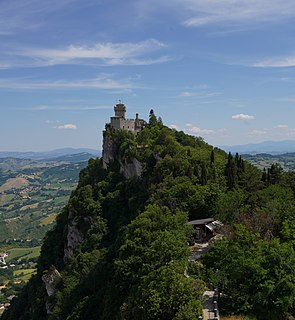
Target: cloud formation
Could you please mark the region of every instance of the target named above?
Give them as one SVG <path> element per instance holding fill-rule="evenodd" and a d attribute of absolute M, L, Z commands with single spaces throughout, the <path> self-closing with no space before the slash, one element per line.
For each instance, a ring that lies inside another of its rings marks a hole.
<path fill-rule="evenodd" d="M 176 124 L 172 124 L 168 126 L 170 127 L 169 128 L 177 130 L 180 130 L 178 126 Z"/>
<path fill-rule="evenodd" d="M 87 45 L 75 45 L 73 44 L 66 47 L 56 48 L 26 48 L 18 50 L 12 50 L 6 52 L 2 49 L 2 61 L 6 57 L 9 61 L 3 64 L 3 68 L 7 68 L 15 66 L 37 67 L 58 65 L 65 64 L 88 65 L 110 66 L 125 65 L 149 65 L 162 63 L 170 61 L 172 59 L 166 55 L 159 55 L 155 54 L 161 49 L 166 48 L 165 44 L 155 39 L 148 39 L 148 40 L 137 42 L 127 42 L 115 43 L 113 42 L 97 43 L 91 46 Z"/>
<path fill-rule="evenodd" d="M 295 55 L 293 54 L 294 55 L 290 55 L 283 57 L 278 57 L 270 58 L 257 62 L 252 65 L 254 67 L 268 68 L 285 67 L 294 67 L 295 65 Z"/>
<path fill-rule="evenodd" d="M 235 26 L 248 24 L 253 26 L 255 24 L 281 21 L 295 16 L 295 3 L 291 0 L 212 0 L 208 1 L 200 0 L 171 0 L 169 5 L 173 4 L 173 5 L 183 9 L 184 13 L 188 15 L 188 18 L 183 21 L 183 24 L 188 27 L 198 27 L 206 25 L 221 24 L 225 24 Z"/>
<path fill-rule="evenodd" d="M 186 124 L 187 129 L 185 130 L 189 133 L 205 135 L 210 135 L 214 133 L 214 130 L 208 129 L 202 129 L 198 127 L 193 125 L 194 124 Z"/>
<path fill-rule="evenodd" d="M 197 94 L 192 92 L 186 91 L 184 91 L 180 93 L 180 96 L 183 97 L 192 97 L 196 95 Z"/>
<path fill-rule="evenodd" d="M 279 124 L 275 126 L 275 128 L 282 129 L 287 129 L 290 127 L 288 125 L 284 124 Z"/>
<path fill-rule="evenodd" d="M 78 2 L 80 0 L 53 0 L 49 1 L 45 0 L 11 0 L 7 1 L 1 1 L 0 20 L 0 35 L 5 35 L 14 33 L 19 31 L 36 29 L 46 21 L 43 17 L 48 14 L 54 12 L 58 11 L 69 5 L 73 5 L 73 4 Z"/>
<path fill-rule="evenodd" d="M 252 130 L 250 133 L 251 136 L 262 136 L 267 134 L 268 132 L 265 130 L 261 130 L 255 129 L 256 130 Z"/>
<path fill-rule="evenodd" d="M 138 88 L 141 86 L 132 82 L 127 79 L 123 81 L 119 80 L 112 79 L 111 75 L 105 74 L 100 74 L 95 78 L 91 79 L 73 80 L 67 80 L 45 81 L 39 81 L 27 79 L 0 79 L 0 89 L 25 90 L 60 90 L 83 89 L 111 90 L 130 90 L 134 88 Z M 42 109 L 47 107 L 41 106 Z"/>
<path fill-rule="evenodd" d="M 249 120 L 253 120 L 256 118 L 252 115 L 249 115 L 241 113 L 242 114 L 237 114 L 232 116 L 232 119 L 237 120 L 245 121 Z"/>
<path fill-rule="evenodd" d="M 77 125 L 73 124 L 63 124 L 65 125 L 60 125 L 56 127 L 58 129 L 73 130 L 77 129 Z"/>

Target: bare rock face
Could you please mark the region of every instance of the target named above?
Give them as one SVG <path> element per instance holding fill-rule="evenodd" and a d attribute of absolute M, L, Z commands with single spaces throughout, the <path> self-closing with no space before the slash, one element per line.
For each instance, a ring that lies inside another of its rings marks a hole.
<path fill-rule="evenodd" d="M 128 179 L 129 178 L 139 177 L 141 176 L 143 171 L 143 167 L 141 163 L 136 158 L 132 158 L 129 162 L 125 159 L 121 161 L 120 162 L 120 170 L 124 177 Z"/>
<path fill-rule="evenodd" d="M 104 169 L 106 169 L 109 162 L 115 160 L 115 149 L 114 142 L 111 137 L 106 134 L 106 132 L 104 132 L 103 135 L 103 148 L 102 155 L 103 165 Z"/>
<path fill-rule="evenodd" d="M 124 177 L 128 179 L 129 178 L 140 177 L 143 171 L 143 167 L 141 163 L 135 158 L 133 158 L 127 161 L 125 158 L 119 158 L 119 160 L 116 154 L 116 144 L 112 137 L 108 135 L 104 131 L 103 138 L 103 153 L 102 151 L 103 167 L 106 169 L 110 161 L 119 161 L 120 167 L 120 171 L 124 176 Z"/>
<path fill-rule="evenodd" d="M 69 210 L 68 223 L 68 224 L 67 244 L 64 250 L 64 259 L 66 260 L 72 257 L 72 256 L 74 252 L 75 246 L 83 241 L 83 237 L 78 228 L 78 223 L 73 215 L 73 214 L 72 210 Z"/>
<path fill-rule="evenodd" d="M 47 301 L 45 305 L 46 309 L 47 315 L 49 315 L 53 313 L 53 308 L 52 303 L 51 303 Z"/>
<path fill-rule="evenodd" d="M 60 274 L 57 269 L 53 268 L 55 269 L 49 271 L 42 276 L 42 280 L 45 284 L 46 289 L 48 296 L 50 296 L 54 295 L 57 290 L 56 287 L 61 280 L 62 278 Z"/>
<path fill-rule="evenodd" d="M 62 279 L 61 275 L 56 268 L 54 268 L 43 274 L 42 279 L 42 280 L 45 284 L 46 289 L 48 296 L 46 303 L 46 310 L 48 315 L 52 314 L 53 312 L 53 306 L 51 302 L 50 301 L 50 297 L 54 295 L 55 294 L 57 290 L 57 286 L 60 282 Z"/>

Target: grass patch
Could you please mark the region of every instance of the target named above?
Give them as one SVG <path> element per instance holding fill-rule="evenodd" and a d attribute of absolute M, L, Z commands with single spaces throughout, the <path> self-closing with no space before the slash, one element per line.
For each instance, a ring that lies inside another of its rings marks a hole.
<path fill-rule="evenodd" d="M 4 194 L 0 196 L 0 203 L 5 203 L 10 201 L 14 198 L 14 194 Z"/>
<path fill-rule="evenodd" d="M 41 247 L 39 246 L 35 247 L 29 248 L 14 248 L 7 251 L 8 255 L 7 260 L 9 262 L 15 259 L 20 259 L 18 258 L 26 259 L 35 258 L 39 256 Z"/>
<path fill-rule="evenodd" d="M 1 186 L 0 187 L 0 192 L 9 190 L 14 189 L 18 189 L 23 187 L 29 184 L 29 181 L 27 179 L 19 177 L 15 178 L 12 178 L 8 180 Z"/>
<path fill-rule="evenodd" d="M 13 272 L 14 280 L 15 281 L 28 281 L 31 277 L 31 276 L 35 274 L 36 270 L 37 269 L 19 269 L 21 270 L 16 270 Z"/>
<path fill-rule="evenodd" d="M 32 203 L 34 204 L 26 205 L 20 208 L 20 211 L 24 211 L 28 210 L 35 209 L 39 206 L 39 203 Z"/>
<path fill-rule="evenodd" d="M 54 204 L 58 204 L 67 203 L 67 202 L 69 198 L 69 196 L 61 196 L 63 197 L 56 198 L 53 200 Z"/>
<path fill-rule="evenodd" d="M 56 216 L 56 214 L 52 214 L 52 215 L 47 216 L 41 219 L 40 224 L 41 225 L 47 225 L 52 223 L 55 222 L 57 214 Z"/>

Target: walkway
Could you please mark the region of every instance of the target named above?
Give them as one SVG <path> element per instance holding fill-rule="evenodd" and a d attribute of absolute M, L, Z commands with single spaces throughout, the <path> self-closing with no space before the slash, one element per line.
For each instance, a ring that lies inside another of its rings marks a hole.
<path fill-rule="evenodd" d="M 216 299 L 216 295 L 213 294 L 216 292 L 212 291 L 205 291 L 203 295 L 203 301 L 202 305 L 203 309 L 203 320 L 218 320 L 220 319 L 218 311 L 217 312 L 217 316 L 215 317 L 214 309 L 215 307 L 214 303 L 213 303 Z"/>

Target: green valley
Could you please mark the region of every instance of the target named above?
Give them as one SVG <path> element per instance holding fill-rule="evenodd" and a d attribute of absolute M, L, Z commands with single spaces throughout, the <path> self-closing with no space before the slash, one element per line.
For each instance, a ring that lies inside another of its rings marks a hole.
<path fill-rule="evenodd" d="M 265 153 L 261 153 L 261 154 L 252 155 L 248 154 L 244 154 L 242 155 L 243 159 L 247 160 L 257 167 L 262 170 L 265 168 L 270 168 L 272 164 L 276 163 L 280 165 L 284 171 L 295 171 L 295 153 L 286 153 L 277 155 L 273 155 Z"/>
<path fill-rule="evenodd" d="M 72 190 L 75 188 L 78 181 L 80 170 L 87 165 L 87 160 L 92 156 L 89 154 L 80 154 L 75 157 L 72 156 L 70 161 L 65 157 L 57 160 L 45 161 L 11 158 L 0 158 L 0 244 L 4 245 L 9 244 L 26 246 L 32 240 L 35 244 L 39 243 L 49 229 L 53 226 L 56 216 L 67 202 Z"/>

